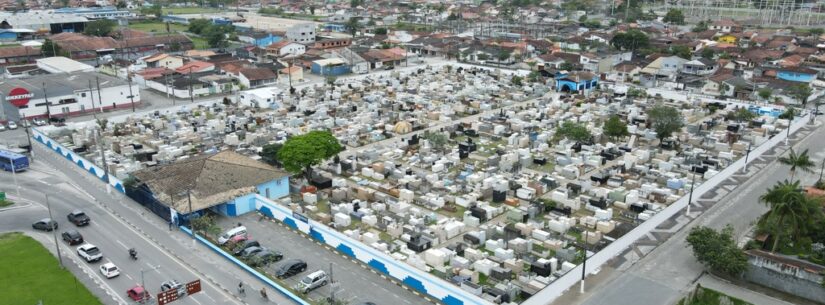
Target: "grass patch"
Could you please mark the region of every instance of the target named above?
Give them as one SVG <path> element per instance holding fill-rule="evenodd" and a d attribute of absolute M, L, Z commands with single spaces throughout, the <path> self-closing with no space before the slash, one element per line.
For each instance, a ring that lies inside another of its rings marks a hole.
<path fill-rule="evenodd" d="M 167 33 L 166 28 L 166 23 L 158 21 L 152 22 L 143 22 L 133 23 L 129 24 L 128 28 L 135 30 L 137 30 L 154 33 Z M 172 33 L 180 32 L 184 32 L 188 30 L 188 27 L 185 25 L 174 23 L 169 23 L 169 31 Z"/>
<path fill-rule="evenodd" d="M 208 43 L 207 40 L 201 37 L 191 36 L 188 37 L 192 40 L 195 49 L 203 50 L 204 49 L 208 49 L 210 48 Z"/>
<path fill-rule="evenodd" d="M 478 284 L 482 285 L 486 285 L 488 280 L 488 276 L 483 273 L 478 272 Z"/>
<path fill-rule="evenodd" d="M 697 288 L 686 297 L 677 303 L 679 305 L 723 305 L 721 304 L 730 305 L 754 305 L 737 298 L 729 296 L 720 292 L 697 285 Z"/>
<path fill-rule="evenodd" d="M 532 163 L 527 167 L 533 170 L 539 171 L 547 173 L 552 173 L 555 165 L 553 162 L 549 162 L 549 159 L 548 162 L 543 165 L 539 165 L 534 163 Z"/>
<path fill-rule="evenodd" d="M 2 199 L 1 201 L 0 199 L 0 208 L 10 206 L 15 203 L 11 201 L 6 199 Z"/>
<path fill-rule="evenodd" d="M 218 8 L 198 7 L 173 7 L 175 8 L 164 7 L 162 10 L 164 14 L 189 14 L 212 13 L 219 13 L 224 11 Z"/>
<path fill-rule="evenodd" d="M 7 44 L 0 44 L 0 48 L 11 47 L 17 47 L 22 45 L 18 43 L 9 43 Z"/>
<path fill-rule="evenodd" d="M 57 305 L 62 304 L 70 305 L 79 304 L 102 304 L 99 299 L 95 296 L 67 270 L 60 268 L 57 259 L 39 243 L 33 239 L 20 233 L 8 233 L 0 235 L 0 260 L 0 293 L 4 300 L 11 301 L 16 304 L 36 304 L 42 300 L 43 304 Z"/>

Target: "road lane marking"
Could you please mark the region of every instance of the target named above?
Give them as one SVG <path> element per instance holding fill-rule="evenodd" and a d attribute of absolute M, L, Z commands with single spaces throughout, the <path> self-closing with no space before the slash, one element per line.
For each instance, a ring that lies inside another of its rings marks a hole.
<path fill-rule="evenodd" d="M 131 249 L 119 240 L 114 240 L 123 247 L 125 247 L 123 248 L 129 250 L 127 249 Z"/>

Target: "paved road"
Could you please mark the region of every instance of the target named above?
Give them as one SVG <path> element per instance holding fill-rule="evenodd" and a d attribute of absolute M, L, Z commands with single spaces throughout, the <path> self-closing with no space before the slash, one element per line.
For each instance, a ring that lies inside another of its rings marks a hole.
<path fill-rule="evenodd" d="M 21 186 L 21 197 L 40 203 L 45 202 L 44 194 L 49 194 L 54 210 L 55 218 L 61 222 L 61 228 L 72 226 L 63 220 L 68 211 L 80 207 L 92 216 L 93 225 L 80 231 L 103 250 L 104 254 L 130 274 L 108 282 L 115 284 L 111 288 L 105 286 L 100 290 L 94 282 L 87 282 L 88 286 L 108 304 L 120 304 L 107 296 L 107 292 L 122 296 L 128 286 L 139 281 L 139 267 L 162 265 L 161 270 L 145 273 L 146 286 L 153 292 L 157 290 L 161 281 L 171 278 L 186 281 L 201 278 L 205 292 L 204 296 L 193 296 L 191 304 L 201 305 L 212 304 L 267 304 L 273 302 L 280 304 L 295 304 L 287 298 L 270 290 L 268 302 L 251 293 L 261 288 L 264 284 L 200 244 L 194 244 L 188 234 L 176 230 L 170 231 L 167 223 L 128 198 L 114 191 L 107 195 L 104 184 L 65 159 L 45 150 L 41 145 L 35 145 L 37 158 L 31 170 L 17 175 L 17 179 Z M 30 223 L 45 216 L 45 209 L 32 206 L 0 212 L 0 230 L 31 230 Z M 15 197 L 14 181 L 10 173 L 0 171 L 0 188 Z M 248 296 L 244 298 L 235 297 L 237 284 L 241 281 L 245 282 Z M 129 260 L 126 247 L 137 247 L 140 259 L 136 263 Z"/>
<path fill-rule="evenodd" d="M 288 286 L 293 287 L 306 275 L 320 269 L 329 273 L 330 262 L 333 268 L 333 278 L 340 285 L 335 294 L 336 298 L 347 301 L 347 304 L 358 304 L 364 302 L 372 302 L 378 304 L 417 305 L 432 304 L 423 298 L 385 279 L 370 269 L 365 268 L 331 249 L 327 249 L 300 233 L 291 231 L 280 223 L 266 220 L 260 222 L 258 214 L 252 214 L 234 218 L 221 218 L 218 224 L 225 229 L 235 226 L 240 221 L 248 230 L 253 239 L 259 241 L 262 246 L 279 251 L 284 254 L 284 260 L 297 258 L 306 261 L 308 265 L 307 270 L 286 280 Z M 307 295 L 312 300 L 319 300 L 330 296 L 332 284 L 317 289 Z M 275 263 L 265 269 L 273 274 L 279 263 Z"/>
<path fill-rule="evenodd" d="M 743 239 L 758 217 L 768 211 L 767 207 L 758 201 L 758 197 L 769 187 L 778 182 L 789 178 L 788 168 L 775 162 L 776 157 L 785 153 L 787 146 L 779 145 L 775 150 L 773 156 L 769 153 L 764 157 L 755 160 L 756 164 L 749 166 L 749 171 L 733 178 L 741 187 L 725 186 L 719 192 L 727 192 L 726 196 L 712 201 L 701 198 L 696 201 L 701 205 L 711 205 L 703 214 L 694 213 L 690 215 L 697 218 L 676 232 L 661 235 L 669 238 L 639 261 L 628 268 L 621 267 L 617 270 L 615 265 L 603 267 L 600 273 L 588 279 L 589 288 L 583 296 L 576 290 L 571 290 L 553 303 L 558 304 L 612 305 L 637 304 L 673 304 L 692 288 L 701 275 L 703 266 L 696 261 L 685 240 L 690 227 L 702 225 L 718 229 L 729 224 L 733 226 L 737 239 Z M 825 159 L 825 142 L 821 141 L 825 131 L 820 125 L 807 136 L 798 133 L 792 137 L 798 140 L 791 142 L 797 151 L 808 149 L 816 162 Z M 803 184 L 812 184 L 818 178 L 818 174 L 807 174 L 797 173 Z M 763 296 L 766 300 L 757 304 L 768 304 L 776 301 L 772 298 Z M 676 221 L 681 224 L 691 220 L 683 215 Z"/>

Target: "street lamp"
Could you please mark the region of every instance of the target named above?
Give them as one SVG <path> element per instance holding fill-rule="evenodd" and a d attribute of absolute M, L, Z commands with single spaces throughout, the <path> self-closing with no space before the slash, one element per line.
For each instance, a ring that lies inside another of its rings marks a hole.
<path fill-rule="evenodd" d="M 61 268 L 64 268 L 62 257 L 60 250 L 59 244 L 57 238 L 57 230 L 53 228 L 52 227 L 53 236 L 55 244 L 57 254 Z M 45 194 L 46 202 L 49 215 L 49 217 L 53 222 L 52 214 L 50 206 L 49 198 L 47 194 Z"/>
<path fill-rule="evenodd" d="M 746 153 L 744 164 L 744 172 L 747 172 L 747 168 L 748 162 L 749 154 L 751 150 L 751 145 L 753 144 L 749 142 L 749 144 Z"/>
<path fill-rule="evenodd" d="M 692 202 L 692 197 L 695 184 L 695 176 L 696 172 L 695 169 L 692 168 L 691 170 L 692 172 L 691 187 L 689 195 L 688 203 L 687 204 L 686 215 L 689 216 Z"/>
<path fill-rule="evenodd" d="M 146 288 L 144 280 L 144 273 L 148 271 L 153 271 L 158 269 L 159 267 L 160 269 L 160 265 L 156 265 L 158 266 L 154 266 L 148 270 L 141 268 L 140 272 L 141 276 L 141 287 L 144 288 L 144 292 Z M 143 302 L 148 294 L 148 293 L 145 293 L 141 295 L 142 300 Z"/>
<path fill-rule="evenodd" d="M 586 269 L 587 253 L 586 244 L 587 246 L 588 231 L 586 228 L 584 231 L 585 236 L 584 239 L 582 246 L 583 254 L 584 254 L 582 266 L 582 272 L 580 284 L 580 293 L 583 294 L 584 292 L 585 286 L 584 288 L 585 283 Z"/>

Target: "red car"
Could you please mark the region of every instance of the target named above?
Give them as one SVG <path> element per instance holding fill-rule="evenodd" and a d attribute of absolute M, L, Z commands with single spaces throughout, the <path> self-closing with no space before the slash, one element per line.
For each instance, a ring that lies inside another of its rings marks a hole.
<path fill-rule="evenodd" d="M 127 293 L 128 297 L 135 301 L 142 303 L 151 299 L 151 296 L 148 291 L 145 290 L 142 286 L 138 285 L 127 290 Z"/>
<path fill-rule="evenodd" d="M 227 241 L 226 246 L 231 249 L 232 248 L 236 245 L 245 241 L 249 240 L 249 234 L 240 234 L 242 235 L 237 235 L 231 238 Z"/>

